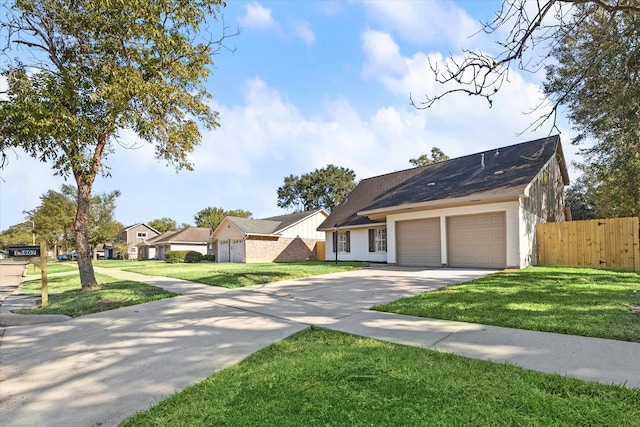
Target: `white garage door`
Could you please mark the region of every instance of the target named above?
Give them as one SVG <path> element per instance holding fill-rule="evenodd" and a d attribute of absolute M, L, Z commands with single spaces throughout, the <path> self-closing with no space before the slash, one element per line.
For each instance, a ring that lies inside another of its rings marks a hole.
<path fill-rule="evenodd" d="M 448 249 L 449 255 L 448 259 L 450 267 L 506 268 L 506 216 L 503 212 L 468 216 L 452 217 L 448 218 Z"/>
<path fill-rule="evenodd" d="M 396 223 L 396 241 L 398 265 L 409 266 L 441 267 L 440 219 L 438 218 L 420 220 L 404 221 Z"/>
<path fill-rule="evenodd" d="M 229 250 L 229 243 L 228 239 L 223 241 L 219 241 L 218 248 L 218 262 L 228 262 L 230 261 Z"/>
<path fill-rule="evenodd" d="M 232 240 L 231 243 L 231 262 L 235 262 L 240 263 L 244 262 L 244 241 L 242 240 Z"/>

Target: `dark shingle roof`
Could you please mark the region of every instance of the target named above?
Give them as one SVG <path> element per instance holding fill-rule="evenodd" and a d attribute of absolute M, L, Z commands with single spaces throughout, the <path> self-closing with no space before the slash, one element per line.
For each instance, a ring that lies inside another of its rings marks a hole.
<path fill-rule="evenodd" d="M 366 225 L 373 222 L 367 217 L 357 215 L 358 212 L 392 207 L 401 205 L 464 197 L 484 193 L 505 193 L 524 189 L 537 175 L 543 167 L 557 152 L 562 153 L 558 135 L 532 141 L 486 151 L 429 165 L 387 174 L 362 180 L 350 194 L 346 200 L 335 208 L 330 215 L 317 229 L 322 230 L 332 229 L 335 225 L 344 226 Z M 563 176 L 567 179 L 565 170 Z"/>

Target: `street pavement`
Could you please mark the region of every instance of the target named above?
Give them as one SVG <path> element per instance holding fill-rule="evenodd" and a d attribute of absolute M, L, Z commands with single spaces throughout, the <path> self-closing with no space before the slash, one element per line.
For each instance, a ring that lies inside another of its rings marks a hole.
<path fill-rule="evenodd" d="M 611 384 L 623 384 L 631 388 L 640 388 L 640 344 L 395 315 L 370 311 L 371 306 L 483 276 L 491 272 L 486 270 L 452 269 L 423 270 L 384 266 L 376 266 L 359 270 L 230 290 L 168 278 L 144 276 L 114 269 L 95 268 L 97 272 L 128 280 L 142 281 L 181 294 L 174 298 L 53 323 L 7 327 L 0 347 L 0 426 L 114 426 L 136 412 L 147 409 L 169 395 L 242 360 L 254 352 L 312 325 L 404 344 L 454 353 L 469 357 L 515 364 L 527 368 Z"/>

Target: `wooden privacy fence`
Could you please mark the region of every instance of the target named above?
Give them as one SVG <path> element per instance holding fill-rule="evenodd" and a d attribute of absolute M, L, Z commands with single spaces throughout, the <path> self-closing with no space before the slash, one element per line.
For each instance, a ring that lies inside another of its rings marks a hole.
<path fill-rule="evenodd" d="M 538 265 L 557 266 L 572 266 L 629 270 L 640 273 L 640 244 L 639 217 L 621 218 L 536 224 L 536 232 Z"/>

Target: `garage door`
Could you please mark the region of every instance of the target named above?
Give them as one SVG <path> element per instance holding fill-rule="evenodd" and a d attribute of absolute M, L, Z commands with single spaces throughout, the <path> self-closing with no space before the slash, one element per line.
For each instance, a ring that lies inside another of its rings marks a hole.
<path fill-rule="evenodd" d="M 223 240 L 225 241 L 220 241 L 218 247 L 218 262 L 228 262 L 230 261 L 229 250 L 229 241 L 227 240 Z"/>
<path fill-rule="evenodd" d="M 440 218 L 434 218 L 432 219 L 405 221 L 396 223 L 396 241 L 398 265 L 411 266 L 441 267 Z"/>
<path fill-rule="evenodd" d="M 231 262 L 241 263 L 244 262 L 244 240 L 231 240 Z"/>
<path fill-rule="evenodd" d="M 504 212 L 469 216 L 452 217 L 448 218 L 448 249 L 449 255 L 448 259 L 450 267 L 506 268 L 506 217 Z"/>

